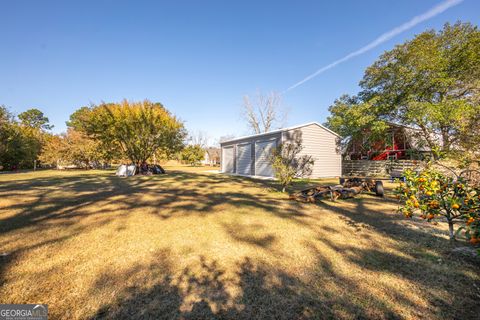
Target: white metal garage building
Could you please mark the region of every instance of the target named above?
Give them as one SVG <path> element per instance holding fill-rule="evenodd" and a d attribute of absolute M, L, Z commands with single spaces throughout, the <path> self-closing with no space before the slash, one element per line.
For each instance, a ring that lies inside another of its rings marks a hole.
<path fill-rule="evenodd" d="M 341 136 L 316 122 L 305 124 L 260 134 L 243 137 L 227 141 L 221 143 L 221 172 L 249 176 L 274 177 L 274 172 L 268 160 L 270 153 L 280 144 L 290 141 L 295 137 L 300 138 L 303 148 L 301 155 L 311 155 L 315 161 L 310 178 L 333 177 L 337 177 L 341 175 L 341 166 L 342 162 L 341 155 L 337 142 Z"/>

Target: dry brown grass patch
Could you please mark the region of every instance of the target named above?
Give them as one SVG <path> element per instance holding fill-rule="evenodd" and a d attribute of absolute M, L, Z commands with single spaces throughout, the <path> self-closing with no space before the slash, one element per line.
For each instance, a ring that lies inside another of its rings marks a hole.
<path fill-rule="evenodd" d="M 192 318 L 221 318 L 240 319 L 263 318 L 294 319 L 303 318 L 392 318 L 413 319 L 473 318 L 478 314 L 475 305 L 480 293 L 472 283 L 479 283 L 478 262 L 453 255 L 443 224 L 434 226 L 421 222 L 409 223 L 395 213 L 396 205 L 391 198 L 381 199 L 368 195 L 346 201 L 303 204 L 289 201 L 284 194 L 272 191 L 273 182 L 205 173 L 209 168 L 177 168 L 163 176 L 117 178 L 110 172 L 93 171 L 71 172 L 40 171 L 35 173 L 0 176 L 0 252 L 8 254 L 0 258 L 0 301 L 10 303 L 48 303 L 52 318 Z"/>

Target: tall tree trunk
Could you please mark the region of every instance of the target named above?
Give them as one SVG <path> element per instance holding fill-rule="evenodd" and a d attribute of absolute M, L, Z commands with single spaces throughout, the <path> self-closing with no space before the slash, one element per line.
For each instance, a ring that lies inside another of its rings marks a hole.
<path fill-rule="evenodd" d="M 450 149 L 450 137 L 447 129 L 443 128 L 441 129 L 442 141 L 442 150 L 445 151 L 449 151 Z"/>
<path fill-rule="evenodd" d="M 455 240 L 454 227 L 453 222 L 452 220 L 448 220 L 449 232 L 449 236 L 451 241 Z"/>

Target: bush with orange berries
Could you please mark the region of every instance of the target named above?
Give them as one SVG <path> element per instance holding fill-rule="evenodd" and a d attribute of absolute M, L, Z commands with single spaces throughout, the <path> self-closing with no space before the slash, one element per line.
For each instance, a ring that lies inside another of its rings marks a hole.
<path fill-rule="evenodd" d="M 449 226 L 449 233 L 450 239 L 454 239 L 458 233 L 463 232 L 467 240 L 474 245 L 480 244 L 480 187 L 469 184 L 468 180 L 459 176 L 453 177 L 449 177 L 428 166 L 425 170 L 418 172 L 408 170 L 404 172 L 405 182 L 399 182 L 399 186 L 395 189 L 395 193 L 401 204 L 398 210 L 409 218 L 416 214 L 428 221 L 434 221 L 437 217 L 441 217 L 445 218 Z M 454 229 L 454 224 L 460 224 L 460 226 L 455 233 Z"/>

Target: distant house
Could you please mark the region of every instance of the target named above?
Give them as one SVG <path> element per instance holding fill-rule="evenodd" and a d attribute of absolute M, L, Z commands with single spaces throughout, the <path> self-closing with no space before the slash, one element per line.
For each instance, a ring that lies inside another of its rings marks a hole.
<path fill-rule="evenodd" d="M 376 141 L 371 141 L 368 130 L 367 129 L 361 137 L 349 141 L 344 149 L 343 153 L 345 160 L 392 160 L 415 159 L 422 158 L 425 153 L 429 153 L 432 151 L 427 146 L 426 142 L 421 137 L 420 130 L 396 124 L 390 123 L 384 139 L 380 139 Z"/>
<path fill-rule="evenodd" d="M 206 148 L 205 151 L 204 159 L 200 162 L 204 165 L 213 166 L 219 165 L 220 163 L 220 148 Z"/>
<path fill-rule="evenodd" d="M 318 123 L 314 122 L 260 134 L 243 137 L 221 142 L 221 171 L 224 173 L 231 173 L 240 175 L 251 176 L 274 177 L 274 172 L 272 166 L 269 160 L 269 156 L 272 152 L 279 144 L 297 139 L 301 140 L 303 149 L 300 155 L 311 155 L 315 161 L 310 178 L 331 177 L 337 177 L 341 175 L 342 167 L 342 160 L 341 153 L 338 147 L 339 135 Z"/>

